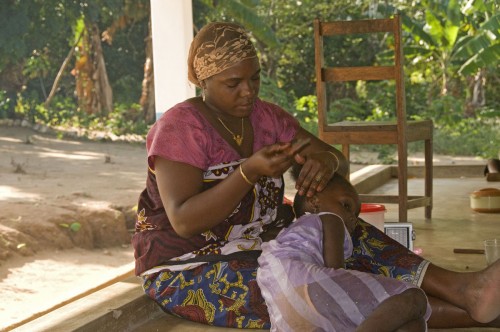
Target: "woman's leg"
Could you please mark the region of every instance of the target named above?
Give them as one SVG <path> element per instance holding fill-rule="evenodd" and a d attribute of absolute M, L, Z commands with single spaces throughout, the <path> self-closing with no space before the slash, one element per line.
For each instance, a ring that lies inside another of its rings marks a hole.
<path fill-rule="evenodd" d="M 242 328 L 270 328 L 269 314 L 266 305 L 256 281 L 256 272 L 258 265 L 256 260 L 234 260 L 226 262 L 211 262 L 190 270 L 176 271 L 170 271 L 166 270 L 149 276 L 144 279 L 143 287 L 146 294 L 150 297 L 165 311 L 177 316 L 193 321 L 205 324 L 225 327 Z"/>
<path fill-rule="evenodd" d="M 375 227 L 359 219 L 356 227 L 351 236 L 353 244 L 353 255 L 345 262 L 348 269 L 382 275 L 411 283 L 419 287 L 424 275 L 429 262 L 414 253 Z"/>
<path fill-rule="evenodd" d="M 494 316 L 500 305 L 496 302 L 499 298 L 498 291 L 500 276 L 500 260 L 482 272 L 460 273 L 449 271 L 428 263 L 421 257 L 415 254 L 373 226 L 359 219 L 358 225 L 352 235 L 354 249 L 352 257 L 346 261 L 346 268 L 383 275 L 407 281 L 422 287 L 428 296 L 433 310 L 429 323 L 429 327 L 443 328 L 492 326 L 499 327 L 500 316 L 493 317 L 489 323 L 485 325 L 471 318 L 471 316 L 484 320 Z M 490 286 L 489 291 L 484 291 L 486 285 Z M 463 292 L 468 286 L 467 295 Z M 482 297 L 478 304 L 477 299 Z M 433 298 L 441 301 L 432 301 Z M 471 313 L 475 310 L 476 314 Z"/>
<path fill-rule="evenodd" d="M 431 264 L 429 266 L 423 280 L 421 287 L 428 295 L 447 302 L 466 311 L 474 321 L 485 323 L 493 322 L 498 319 L 500 314 L 500 260 L 482 271 L 475 272 L 463 273 L 450 271 Z M 458 313 L 455 309 L 454 311 L 454 315 Z"/>
<path fill-rule="evenodd" d="M 431 328 L 442 329 L 450 327 L 450 322 L 453 322 L 453 327 L 457 328 L 478 327 L 500 327 L 500 317 L 490 323 L 484 324 L 479 323 L 471 318 L 469 314 L 465 310 L 440 299 L 428 295 L 428 299 L 432 309 L 432 314 L 428 322 L 428 326 Z"/>

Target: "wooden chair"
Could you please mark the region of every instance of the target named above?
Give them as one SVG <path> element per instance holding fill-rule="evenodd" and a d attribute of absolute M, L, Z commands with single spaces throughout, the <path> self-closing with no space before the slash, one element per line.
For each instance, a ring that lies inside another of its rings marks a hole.
<path fill-rule="evenodd" d="M 350 156 L 349 145 L 378 144 L 390 144 L 397 145 L 398 165 L 398 195 L 360 195 L 363 202 L 399 204 L 399 222 L 407 222 L 407 210 L 418 207 L 425 207 L 425 217 L 430 219 L 432 208 L 432 148 L 433 124 L 432 120 L 408 121 L 406 114 L 403 63 L 403 52 L 401 42 L 401 17 L 395 14 L 394 18 L 350 21 L 323 22 L 318 19 L 314 19 L 315 51 L 315 62 L 317 82 L 318 117 L 319 135 L 321 139 L 330 144 L 341 144 L 343 153 L 348 161 Z M 327 83 L 355 81 L 381 81 L 384 80 L 395 80 L 395 121 L 362 122 L 346 121 L 328 123 Z M 369 34 L 370 33 L 385 33 L 393 34 L 394 40 L 394 65 L 386 66 L 331 67 L 325 66 L 323 46 L 324 36 Z M 425 141 L 425 194 L 421 196 L 408 196 L 408 179 L 407 148 L 408 142 Z"/>

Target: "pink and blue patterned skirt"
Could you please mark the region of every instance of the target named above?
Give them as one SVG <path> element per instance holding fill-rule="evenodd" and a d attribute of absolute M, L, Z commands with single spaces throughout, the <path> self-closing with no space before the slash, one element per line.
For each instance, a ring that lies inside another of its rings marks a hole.
<path fill-rule="evenodd" d="M 233 260 L 225 262 L 210 262 L 190 270 L 178 271 L 173 272 L 166 270 L 143 277 L 145 293 L 155 301 L 163 310 L 176 316 L 200 323 L 217 326 L 239 328 L 270 329 L 270 323 L 268 310 L 256 281 L 256 273 L 258 266 L 257 259 Z M 387 236 L 376 228 L 367 223 L 360 221 L 355 230 L 352 237 L 354 247 L 353 256 L 345 262 L 348 269 L 379 274 L 420 285 L 428 262 Z"/>

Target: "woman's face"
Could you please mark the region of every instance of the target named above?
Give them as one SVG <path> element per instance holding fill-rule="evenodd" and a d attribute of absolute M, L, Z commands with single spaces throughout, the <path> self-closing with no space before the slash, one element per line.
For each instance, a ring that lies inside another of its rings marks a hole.
<path fill-rule="evenodd" d="M 206 102 L 215 107 L 219 110 L 227 114 L 237 117 L 248 117 L 252 111 L 254 102 L 258 95 L 260 86 L 260 64 L 258 58 L 253 58 L 244 60 L 233 66 L 209 78 L 202 82 L 202 86 L 205 90 L 205 94 Z"/>

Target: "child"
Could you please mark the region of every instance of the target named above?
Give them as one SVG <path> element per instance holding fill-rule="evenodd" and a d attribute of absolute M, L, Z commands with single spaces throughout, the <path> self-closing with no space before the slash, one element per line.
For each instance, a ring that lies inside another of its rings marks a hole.
<path fill-rule="evenodd" d="M 352 241 L 349 234 L 354 229 L 360 209 L 359 197 L 352 185 L 342 176 L 335 174 L 324 190 L 311 197 L 296 195 L 294 202 L 294 210 L 299 218 L 272 241 L 263 244 L 257 272 L 257 280 L 271 316 L 271 331 L 426 331 L 426 320 L 430 315 L 430 307 L 423 291 L 408 283 L 394 279 L 362 272 L 344 269 L 344 260 L 352 254 Z"/>

